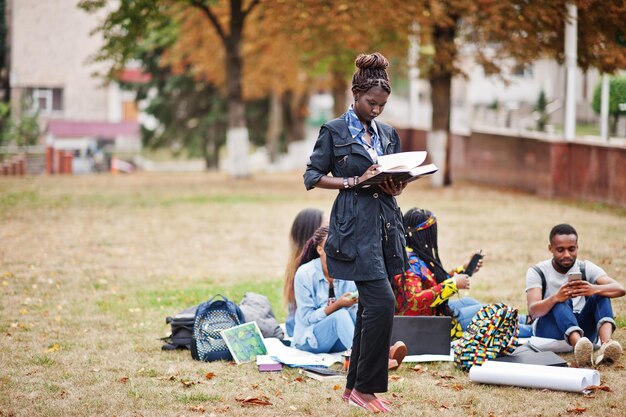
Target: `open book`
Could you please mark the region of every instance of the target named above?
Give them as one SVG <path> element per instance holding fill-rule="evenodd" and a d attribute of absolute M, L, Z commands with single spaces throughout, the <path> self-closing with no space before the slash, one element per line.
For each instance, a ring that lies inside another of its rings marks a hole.
<path fill-rule="evenodd" d="M 426 158 L 428 152 L 422 151 L 411 151 L 379 156 L 378 162 L 381 166 L 378 168 L 380 172 L 375 176 L 361 183 L 356 186 L 365 188 L 380 184 L 390 178 L 397 184 L 399 182 L 411 182 L 423 176 L 431 174 L 439 169 L 433 164 L 428 164 L 422 165 Z"/>

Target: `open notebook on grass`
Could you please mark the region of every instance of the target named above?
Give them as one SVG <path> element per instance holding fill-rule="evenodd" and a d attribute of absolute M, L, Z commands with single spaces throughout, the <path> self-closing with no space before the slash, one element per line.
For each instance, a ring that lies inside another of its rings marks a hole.
<path fill-rule="evenodd" d="M 399 182 L 411 182 L 423 176 L 432 174 L 439 169 L 433 164 L 423 164 L 428 153 L 424 151 L 412 151 L 410 152 L 402 152 L 394 154 L 384 155 L 378 157 L 378 162 L 381 166 L 378 169 L 380 173 L 361 183 L 356 186 L 365 188 L 379 184 L 390 178 L 397 184 Z"/>
<path fill-rule="evenodd" d="M 220 332 L 230 351 L 236 363 L 239 364 L 253 361 L 259 355 L 266 355 L 267 351 L 262 334 L 256 322 L 252 321 L 220 331 Z"/>

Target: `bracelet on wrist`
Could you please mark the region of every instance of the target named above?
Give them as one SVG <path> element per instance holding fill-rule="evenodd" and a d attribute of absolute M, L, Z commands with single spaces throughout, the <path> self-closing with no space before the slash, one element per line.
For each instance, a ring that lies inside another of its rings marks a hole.
<path fill-rule="evenodd" d="M 345 189 L 349 188 L 349 184 L 348 177 L 343 177 L 343 188 Z"/>

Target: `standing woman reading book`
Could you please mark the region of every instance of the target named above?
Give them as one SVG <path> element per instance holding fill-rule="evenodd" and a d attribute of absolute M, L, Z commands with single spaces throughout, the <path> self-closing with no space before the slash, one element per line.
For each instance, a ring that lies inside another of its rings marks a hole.
<path fill-rule="evenodd" d="M 357 56 L 355 63 L 357 68 L 352 79 L 353 103 L 344 114 L 322 126 L 304 176 L 306 189 L 319 188 L 339 190 L 331 211 L 328 237 L 325 246 L 329 274 L 336 279 L 355 281 L 359 296 L 358 308 L 349 370 L 343 399 L 370 411 L 377 412 L 390 412 L 385 401 L 377 398 L 374 394 L 387 391 L 389 346 L 394 313 L 394 296 L 390 282 L 393 276 L 403 272 L 408 266 L 401 212 L 394 197 L 401 193 L 406 184 L 389 181 L 375 187 L 359 188 L 358 184 L 376 175 L 378 156 L 400 152 L 400 140 L 395 128 L 373 120 L 381 114 L 391 93 L 391 89 L 387 72 L 388 60 L 379 53 Z"/>

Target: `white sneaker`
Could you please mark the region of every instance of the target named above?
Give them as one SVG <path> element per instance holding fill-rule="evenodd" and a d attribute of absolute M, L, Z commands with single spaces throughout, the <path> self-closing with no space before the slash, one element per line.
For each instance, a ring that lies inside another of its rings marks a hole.
<path fill-rule="evenodd" d="M 602 344 L 599 350 L 597 355 L 595 364 L 597 365 L 603 362 L 616 363 L 622 353 L 622 347 L 618 342 L 614 340 L 610 340 L 609 342 Z"/>
<path fill-rule="evenodd" d="M 593 349 L 593 345 L 591 341 L 585 337 L 581 337 L 578 341 L 575 346 L 574 351 L 574 355 L 578 368 L 582 368 L 591 367 L 593 363 L 593 357 L 592 359 Z"/>

